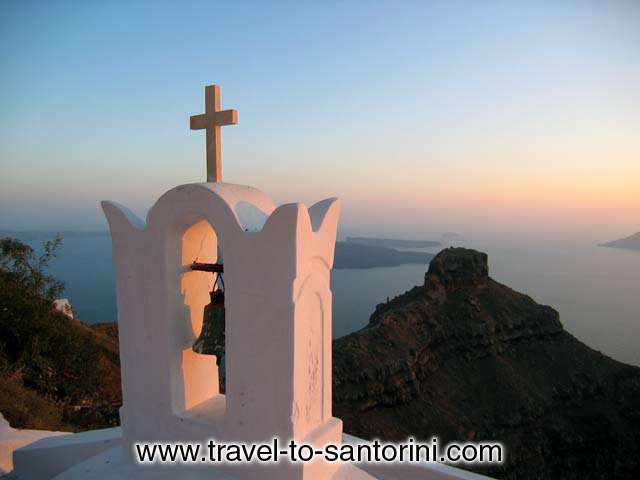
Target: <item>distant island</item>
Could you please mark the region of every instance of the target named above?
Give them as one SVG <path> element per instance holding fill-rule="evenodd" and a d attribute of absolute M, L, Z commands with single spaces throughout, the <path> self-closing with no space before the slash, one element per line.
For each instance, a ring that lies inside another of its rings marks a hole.
<path fill-rule="evenodd" d="M 441 234 L 443 238 L 448 239 L 456 238 L 460 236 L 461 235 L 455 232 L 445 232 Z"/>
<path fill-rule="evenodd" d="M 615 248 L 629 249 L 634 250 L 640 250 L 640 232 L 637 233 L 625 238 L 612 241 L 598 245 L 601 246 Z"/>
<path fill-rule="evenodd" d="M 336 244 L 334 267 L 336 269 L 344 269 L 348 268 L 359 269 L 395 266 L 406 264 L 422 264 L 426 266 L 433 257 L 433 255 L 425 252 L 407 251 L 401 251 L 391 248 L 348 241 L 347 242 L 339 241 Z"/>
<path fill-rule="evenodd" d="M 346 242 L 379 247 L 396 248 L 429 248 L 441 246 L 441 243 L 437 241 L 425 240 L 415 240 L 393 239 L 380 238 L 362 237 L 347 237 Z"/>

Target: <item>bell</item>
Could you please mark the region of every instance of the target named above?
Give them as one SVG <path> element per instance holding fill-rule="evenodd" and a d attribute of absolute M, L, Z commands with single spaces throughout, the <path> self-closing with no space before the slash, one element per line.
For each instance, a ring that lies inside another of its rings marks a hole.
<path fill-rule="evenodd" d="M 219 289 L 218 290 L 212 291 L 210 294 L 211 301 L 210 306 L 213 308 L 224 308 L 224 298 L 225 300 L 224 291 Z M 206 319 L 206 314 L 205 317 Z"/>
<path fill-rule="evenodd" d="M 225 317 L 224 294 L 224 282 L 221 273 L 217 273 L 217 277 L 210 295 L 211 302 L 205 307 L 202 328 L 200 334 L 193 344 L 192 348 L 194 352 L 206 355 L 215 355 L 217 366 L 225 355 Z"/>

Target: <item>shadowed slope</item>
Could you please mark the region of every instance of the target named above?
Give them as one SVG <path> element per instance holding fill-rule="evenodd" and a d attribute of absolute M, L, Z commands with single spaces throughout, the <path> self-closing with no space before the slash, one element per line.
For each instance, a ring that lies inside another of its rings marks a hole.
<path fill-rule="evenodd" d="M 492 280 L 488 275 L 486 255 L 472 250 L 448 249 L 438 254 L 431 263 L 424 285 L 415 288 L 378 307 L 365 328 L 334 342 L 334 413 L 344 420 L 346 432 L 365 437 L 399 440 L 411 435 L 425 439 L 437 434 L 443 440 L 492 440 L 504 442 L 507 448 L 507 465 L 487 472 L 504 478 L 638 478 L 640 445 L 640 369 L 613 360 L 587 347 L 564 330 L 555 310 Z"/>

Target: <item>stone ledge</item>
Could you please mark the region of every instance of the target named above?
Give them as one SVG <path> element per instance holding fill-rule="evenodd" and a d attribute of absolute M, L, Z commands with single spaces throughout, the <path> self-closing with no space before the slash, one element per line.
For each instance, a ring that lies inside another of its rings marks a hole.
<path fill-rule="evenodd" d="M 95 456 L 119 443 L 121 439 L 121 429 L 117 427 L 108 429 L 90 431 L 73 434 L 43 438 L 14 451 L 13 455 L 14 473 L 15 478 L 26 479 L 38 479 L 51 478 L 60 473 L 85 460 Z"/>

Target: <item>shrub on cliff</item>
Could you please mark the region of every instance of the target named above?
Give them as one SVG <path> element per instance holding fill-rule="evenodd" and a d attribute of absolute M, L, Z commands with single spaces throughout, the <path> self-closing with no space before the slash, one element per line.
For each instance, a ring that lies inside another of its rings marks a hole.
<path fill-rule="evenodd" d="M 42 254 L 37 254 L 33 248 L 16 239 L 6 238 L 0 240 L 0 384 L 0 410 L 14 426 L 37 426 L 38 402 L 32 402 L 32 410 L 23 403 L 35 395 L 48 402 L 53 409 L 56 404 L 60 413 L 60 428 L 73 423 L 72 412 L 84 406 L 103 401 L 100 394 L 104 373 L 104 366 L 117 361 L 117 356 L 98 341 L 94 330 L 80 322 L 74 321 L 52 308 L 52 301 L 62 293 L 63 283 L 47 274 L 46 270 L 62 241 L 58 238 L 43 243 Z M 11 398 L 16 392 L 23 392 L 22 398 Z M 98 424 L 106 423 L 99 420 Z"/>

